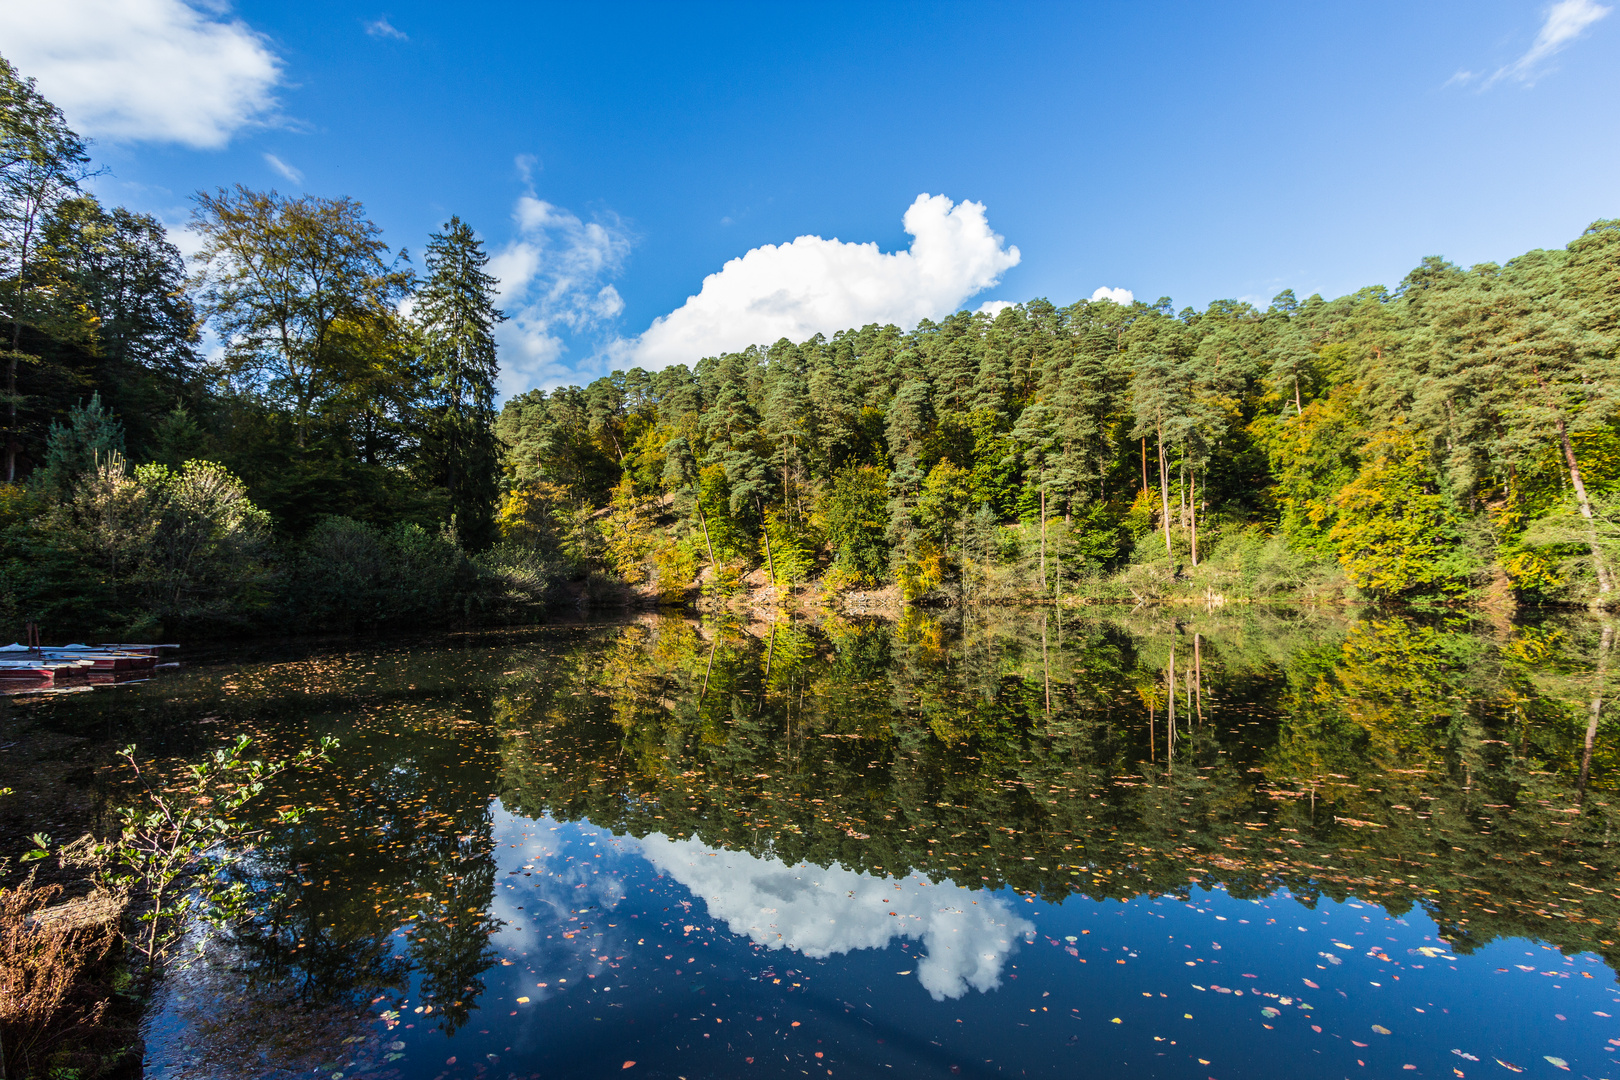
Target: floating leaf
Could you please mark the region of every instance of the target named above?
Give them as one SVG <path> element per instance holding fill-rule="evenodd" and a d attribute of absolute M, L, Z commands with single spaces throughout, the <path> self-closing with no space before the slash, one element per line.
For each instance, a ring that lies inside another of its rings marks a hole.
<path fill-rule="evenodd" d="M 1555 1067 L 1565 1071 L 1569 1071 L 1569 1065 L 1565 1060 L 1559 1057 L 1548 1055 L 1544 1055 L 1544 1059 Z"/>
<path fill-rule="evenodd" d="M 1391 1034 L 1391 1030 L 1381 1025 L 1375 1024 L 1371 1026 L 1371 1030 L 1378 1034 L 1387 1035 Z"/>

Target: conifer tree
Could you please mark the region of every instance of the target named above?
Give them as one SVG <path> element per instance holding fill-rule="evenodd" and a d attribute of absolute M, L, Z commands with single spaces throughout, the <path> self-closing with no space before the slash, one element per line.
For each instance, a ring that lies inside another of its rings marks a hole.
<path fill-rule="evenodd" d="M 498 370 L 494 327 L 506 318 L 492 301 L 497 280 L 484 269 L 489 259 L 473 230 L 454 215 L 442 231 L 431 235 L 426 254 L 427 279 L 417 294 L 415 316 L 423 334 L 425 359 L 431 382 L 435 416 L 431 434 L 438 482 L 443 484 L 462 539 L 472 546 L 482 546 L 492 535 L 498 464 L 493 426 L 495 386 Z"/>

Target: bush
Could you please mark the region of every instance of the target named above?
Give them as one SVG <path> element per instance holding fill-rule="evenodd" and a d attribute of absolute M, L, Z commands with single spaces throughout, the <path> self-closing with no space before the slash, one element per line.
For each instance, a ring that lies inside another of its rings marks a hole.
<path fill-rule="evenodd" d="M 240 622 L 266 602 L 268 517 L 248 499 L 243 484 L 219 464 L 193 460 L 177 471 L 161 465 L 142 466 L 130 477 L 121 455 L 111 454 L 60 501 L 51 504 L 8 537 L 32 557 L 34 573 L 12 575 L 19 605 L 27 617 L 116 633 L 144 633 L 188 624 Z"/>

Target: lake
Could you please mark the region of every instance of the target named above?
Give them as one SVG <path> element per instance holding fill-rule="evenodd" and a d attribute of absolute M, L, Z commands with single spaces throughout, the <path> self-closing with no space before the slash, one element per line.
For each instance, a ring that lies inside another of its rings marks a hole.
<path fill-rule="evenodd" d="M 250 853 L 240 873 L 276 896 L 259 921 L 168 981 L 147 1030 L 150 1077 L 718 1077 L 1145 1076 L 1182 1078 L 1563 1075 L 1620 1078 L 1620 893 L 1614 732 L 1604 710 L 1612 634 L 1584 614 L 1504 620 L 1292 609 L 1116 612 L 1022 609 L 907 614 L 900 622 L 722 623 L 667 616 L 400 643 L 267 647 L 218 656 L 137 686 L 17 700 L 9 720 L 101 746 L 126 739 L 176 765 L 244 732 L 274 754 L 337 736 L 331 764 L 284 781 L 262 804 L 318 808 Z M 110 768 L 94 779 L 100 799 L 125 796 Z"/>

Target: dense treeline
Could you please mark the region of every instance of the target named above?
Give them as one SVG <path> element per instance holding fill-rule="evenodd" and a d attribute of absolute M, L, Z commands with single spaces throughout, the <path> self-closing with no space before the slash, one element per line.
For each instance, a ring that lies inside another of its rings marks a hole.
<path fill-rule="evenodd" d="M 991 314 L 963 312 L 907 333 L 879 325 L 702 359 L 694 367 L 617 373 L 582 388 L 530 392 L 507 402 L 496 428 L 508 454 L 503 529 L 562 536 L 580 558 L 601 559 L 622 576 L 679 596 L 698 569 L 722 591 L 755 566 L 783 587 L 826 570 L 832 584 L 896 580 L 910 599 L 1070 594 L 1075 589 L 1150 597 L 1179 588 L 1241 595 L 1346 585 L 1364 597 L 1463 599 L 1495 585 L 1535 600 L 1584 601 L 1612 596 L 1620 449 L 1615 423 L 1620 306 L 1620 220 L 1597 222 L 1566 248 L 1467 269 L 1428 258 L 1392 291 L 1376 287 L 1331 301 L 1283 292 L 1264 310 L 1235 300 L 1174 312 L 1167 298 L 1154 304 L 1083 301 L 1061 309 L 1042 299 Z"/>
<path fill-rule="evenodd" d="M 422 273 L 389 247 L 357 201 L 235 189 L 198 193 L 189 227 L 201 245 L 188 264 L 158 220 L 101 204 L 87 191 L 88 148 L 32 83 L 0 59 L 0 322 L 5 332 L 4 476 L 0 491 L 0 613 L 7 625 L 37 619 L 52 634 L 124 634 L 194 626 L 342 628 L 430 618 L 508 617 L 536 609 L 558 572 L 534 551 L 497 543 L 493 516 L 499 491 L 495 415 L 494 281 L 472 228 L 454 217 L 427 241 Z"/>
<path fill-rule="evenodd" d="M 557 389 L 520 394 L 496 414 L 495 282 L 476 233 L 456 217 L 429 237 L 419 273 L 354 200 L 226 188 L 197 194 L 189 227 L 201 246 L 187 263 L 157 219 L 99 203 L 88 191 L 89 149 L 27 79 L 0 60 L 0 324 L 4 329 L 4 481 L 0 486 L 0 618 L 80 635 L 196 625 L 351 627 L 406 620 L 511 617 L 533 611 L 566 578 L 593 595 L 625 585 L 673 601 L 817 581 L 825 591 L 894 583 L 907 600 L 964 602 L 1074 597 L 1353 595 L 1374 599 L 1608 601 L 1619 551 L 1620 221 L 1598 222 L 1565 248 L 1466 269 L 1428 258 L 1392 291 L 1375 287 L 1331 301 L 1283 292 L 1266 309 L 1228 300 L 1197 310 L 1102 300 L 1057 307 L 1045 300 L 900 328 L 875 325 Z"/>

